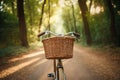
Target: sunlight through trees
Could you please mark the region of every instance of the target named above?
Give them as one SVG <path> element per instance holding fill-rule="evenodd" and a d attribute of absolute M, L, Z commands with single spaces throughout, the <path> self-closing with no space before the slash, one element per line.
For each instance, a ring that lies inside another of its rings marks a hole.
<path fill-rule="evenodd" d="M 71 31 L 79 32 L 81 35 L 81 42 L 85 44 L 110 44 L 120 45 L 120 36 L 119 29 L 120 23 L 119 25 L 120 15 L 120 7 L 119 9 L 120 3 L 119 5 L 120 2 L 116 0 L 111 0 L 111 2 L 106 1 L 92 0 L 49 0 L 23 0 L 24 12 L 22 11 L 25 15 L 26 32 L 24 34 L 26 33 L 27 35 L 27 39 L 26 39 L 29 43 L 30 44 L 36 42 L 37 42 L 37 37 L 38 31 L 41 32 L 49 28 L 49 25 L 52 31 L 58 33 L 63 33 Z M 17 0 L 1 0 L 0 3 L 0 19 L 1 17 L 0 26 L 1 26 L 0 33 L 1 31 L 0 37 L 3 37 L 0 39 L 0 41 L 2 46 L 0 47 L 4 47 L 10 45 L 20 45 L 21 42 L 20 37 L 18 21 L 19 20 L 17 12 L 18 8 L 17 7 Z M 113 36 L 115 32 L 115 37 Z M 2 36 L 7 36 L 9 37 L 4 37 Z M 23 33 L 21 36 L 23 37 Z M 110 6 L 108 4 L 109 2 Z M 25 39 L 22 40 L 25 41 Z M 12 30 L 13 28 L 13 32 Z"/>

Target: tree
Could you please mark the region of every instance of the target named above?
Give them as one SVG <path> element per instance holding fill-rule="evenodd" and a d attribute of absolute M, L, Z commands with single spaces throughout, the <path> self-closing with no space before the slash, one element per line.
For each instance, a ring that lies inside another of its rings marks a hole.
<path fill-rule="evenodd" d="M 17 11 L 19 24 L 20 37 L 22 46 L 28 47 L 29 45 L 28 46 L 27 35 L 27 31 L 26 26 L 24 13 L 24 9 L 23 0 L 17 0 Z"/>
<path fill-rule="evenodd" d="M 71 0 L 70 1 L 72 9 L 72 11 L 74 22 L 74 31 L 77 32 L 78 32 L 77 29 L 76 22 L 75 13 L 74 6 Z"/>
<path fill-rule="evenodd" d="M 107 5 L 109 13 L 110 19 L 110 27 L 111 39 L 114 43 L 115 41 L 117 36 L 116 31 L 115 22 L 115 18 L 114 9 L 112 4 L 113 4 L 111 0 L 106 0 Z"/>
<path fill-rule="evenodd" d="M 48 30 L 50 30 L 50 16 L 51 18 L 50 7 L 51 7 L 50 4 L 50 0 L 48 0 L 48 11 L 49 15 L 48 26 Z M 50 36 L 50 35 L 49 34 L 49 36 Z"/>
<path fill-rule="evenodd" d="M 42 9 L 41 14 L 39 25 L 39 29 L 38 32 L 40 32 L 40 30 L 42 23 L 43 16 L 45 4 L 46 4 L 46 0 L 44 0 L 43 5 L 42 3 L 42 7 L 41 11 Z"/>
<path fill-rule="evenodd" d="M 14 5 L 15 0 L 14 0 L 11 2 L 12 12 L 15 16 L 15 3 Z"/>
<path fill-rule="evenodd" d="M 86 3 L 86 0 L 78 0 L 79 6 L 81 10 L 81 13 L 83 21 L 85 34 L 87 43 L 89 46 L 92 42 L 91 33 L 90 32 L 88 20 L 87 18 L 88 10 Z"/>

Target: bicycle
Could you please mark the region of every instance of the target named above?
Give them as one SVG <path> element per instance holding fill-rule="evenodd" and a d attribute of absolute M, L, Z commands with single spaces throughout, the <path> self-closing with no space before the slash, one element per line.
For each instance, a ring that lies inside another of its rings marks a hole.
<path fill-rule="evenodd" d="M 38 33 L 38 37 L 45 35 L 53 34 L 52 35 L 54 36 L 52 37 L 46 38 L 42 40 L 45 52 L 45 55 L 47 59 L 54 59 L 54 73 L 49 73 L 48 76 L 49 77 L 53 79 L 54 80 L 67 80 L 66 77 L 66 76 L 64 72 L 64 68 L 61 60 L 64 59 L 68 59 L 73 57 L 73 47 L 75 39 L 76 38 L 80 38 L 80 35 L 77 33 L 73 32 L 69 32 L 66 34 L 65 35 L 61 34 L 57 34 L 50 31 L 47 31 L 43 32 L 39 34 Z M 58 53 L 60 54 L 55 54 Z"/>

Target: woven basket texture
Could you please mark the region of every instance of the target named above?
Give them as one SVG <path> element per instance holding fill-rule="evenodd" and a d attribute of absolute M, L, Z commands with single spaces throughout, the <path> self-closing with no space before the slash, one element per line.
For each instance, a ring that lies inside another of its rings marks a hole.
<path fill-rule="evenodd" d="M 45 51 L 45 55 L 47 59 L 66 59 L 74 57 L 73 56 L 73 52 L 74 38 L 70 37 L 53 37 L 45 39 L 41 42 L 43 42 L 44 49 Z"/>

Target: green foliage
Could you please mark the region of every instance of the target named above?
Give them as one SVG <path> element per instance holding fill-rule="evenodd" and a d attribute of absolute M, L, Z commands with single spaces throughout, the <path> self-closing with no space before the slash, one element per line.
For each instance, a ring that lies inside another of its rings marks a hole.
<path fill-rule="evenodd" d="M 120 19 L 120 1 L 118 0 L 113 0 L 113 2 L 116 7 L 114 8 L 115 14 L 115 24 L 117 32 L 116 45 L 120 46 L 120 21 L 119 23 Z"/>
<path fill-rule="evenodd" d="M 25 14 L 27 29 L 28 39 L 29 43 L 32 43 L 36 41 L 37 39 L 38 29 L 39 31 L 38 27 L 39 29 L 39 25 L 41 14 L 42 9 L 41 9 L 43 2 L 43 0 L 42 1 L 36 0 L 25 0 L 24 10 Z"/>
<path fill-rule="evenodd" d="M 30 44 L 30 47 L 28 48 L 21 46 L 15 46 L 17 45 L 13 46 L 8 46 L 4 48 L 0 48 L 0 57 L 8 56 L 17 55 L 22 53 L 26 53 L 33 50 L 40 48 L 42 44 L 39 42 L 34 43 Z"/>
<path fill-rule="evenodd" d="M 67 32 L 74 31 L 74 23 L 73 16 L 72 7 L 69 5 L 70 6 L 66 5 L 63 9 L 63 13 L 62 17 L 64 21 L 63 27 L 64 26 Z M 84 29 L 83 25 L 84 27 L 82 20 L 81 14 L 80 13 L 80 9 L 78 5 L 79 4 L 74 4 L 74 11 L 76 22 L 76 27 L 79 34 L 80 32 L 80 42 L 83 44 L 85 44 L 86 40 L 85 42 L 85 36 Z"/>
<path fill-rule="evenodd" d="M 91 16 L 89 20 L 90 20 L 90 27 L 93 41 L 93 43 L 98 44 L 106 44 L 107 42 L 107 45 L 110 41 L 110 35 L 109 26 L 110 26 L 108 18 L 105 16 L 106 15 L 101 13 L 101 15 L 99 14 L 100 15 L 95 15 Z"/>
<path fill-rule="evenodd" d="M 33 25 L 38 25 L 39 21 L 39 17 L 40 19 L 39 15 L 40 17 L 38 10 L 39 9 L 41 8 L 40 3 L 38 0 L 25 0 L 24 10 L 27 24 L 28 25 L 32 26 Z"/>
<path fill-rule="evenodd" d="M 8 47 L 0 49 L 0 57 L 8 56 L 12 55 L 16 55 L 23 52 L 26 52 L 27 48 L 19 46 L 8 46 Z"/>
<path fill-rule="evenodd" d="M 120 19 L 120 15 L 116 15 L 116 24 L 117 36 L 117 41 L 116 43 L 119 47 L 120 45 L 120 21 L 119 23 Z"/>
<path fill-rule="evenodd" d="M 13 14 L 11 14 L 12 10 L 12 4 L 10 3 L 14 2 L 15 3 L 14 7 L 16 11 L 16 0 L 2 0 L 3 2 L 3 4 L 0 3 L 0 6 L 2 6 L 3 10 L 0 8 L 0 45 L 1 43 L 0 48 L 2 48 L 11 45 L 18 45 L 20 44 L 19 35 L 19 30 L 17 16 L 16 16 Z M 108 13 L 107 8 L 105 5 L 105 4 L 104 0 L 92 0 L 92 5 L 96 6 L 95 7 L 99 6 L 103 7 L 104 12 L 98 13 L 100 14 L 91 15 L 87 15 L 89 22 L 91 33 L 93 41 L 93 44 L 110 44 L 110 32 L 109 30 L 110 22 Z M 24 0 L 24 7 L 25 17 L 26 19 L 28 39 L 30 44 L 36 42 L 37 38 L 39 24 L 40 20 L 43 1 L 44 0 Z M 72 6 L 69 4 L 62 3 L 65 4 L 63 8 L 59 4 L 59 0 L 50 0 L 50 4 L 51 4 L 50 8 L 51 24 L 51 29 L 56 30 L 53 28 L 60 24 L 55 25 L 55 21 L 52 22 L 52 17 L 56 15 L 57 14 L 59 15 L 60 13 L 56 13 L 57 10 L 61 8 L 62 12 L 63 26 L 66 32 L 73 31 L 74 31 L 74 22 L 72 10 Z M 76 20 L 76 25 L 77 29 L 81 36 L 81 43 L 84 44 L 85 44 L 86 40 L 85 38 L 84 27 L 81 15 L 80 9 L 78 3 L 75 3 L 74 6 L 74 12 Z M 116 23 L 117 37 L 117 44 L 119 44 L 120 46 L 120 22 L 119 24 L 120 18 L 120 1 L 118 0 L 112 0 L 114 5 L 117 7 L 114 7 Z M 42 29 L 44 26 L 44 30 L 48 25 L 49 15 L 48 7 L 49 8 L 48 4 L 48 0 L 46 2 L 44 13 L 43 16 Z M 73 0 L 72 0 L 73 2 L 75 1 Z"/>
<path fill-rule="evenodd" d="M 18 25 L 18 21 L 16 17 L 16 16 L 13 15 L 7 12 L 1 12 L 0 10 L 0 25 L 1 27 L 0 28 L 7 27 L 17 26 Z"/>
<path fill-rule="evenodd" d="M 19 40 L 19 30 L 17 26 L 18 26 L 18 22 L 17 18 L 13 15 L 9 13 L 5 12 L 0 12 L 0 38 L 1 36 L 0 41 L 0 45 L 1 43 L 0 47 L 4 47 L 8 45 L 15 45 L 20 43 Z"/>

